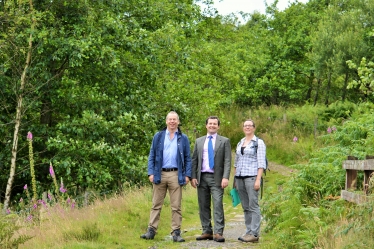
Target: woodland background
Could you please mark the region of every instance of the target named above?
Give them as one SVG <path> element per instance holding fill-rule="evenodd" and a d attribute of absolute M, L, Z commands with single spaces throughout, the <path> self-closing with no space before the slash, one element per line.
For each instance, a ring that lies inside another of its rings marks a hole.
<path fill-rule="evenodd" d="M 311 0 L 305 4 L 295 2 L 283 11 L 278 11 L 275 4 L 267 6 L 266 14 L 255 13 L 243 14 L 244 22 L 233 16 L 221 16 L 212 8 L 202 13 L 199 6 L 191 0 L 170 1 L 166 0 L 56 1 L 33 0 L 0 1 L 0 202 L 17 200 L 25 195 L 22 188 L 31 181 L 27 142 L 27 131 L 32 132 L 38 193 L 54 190 L 47 172 L 51 162 L 57 175 L 72 195 L 82 193 L 86 190 L 104 191 L 122 188 L 123 184 L 142 185 L 147 183 L 146 164 L 149 147 L 154 133 L 165 125 L 165 115 L 171 110 L 177 111 L 181 119 L 181 130 L 187 133 L 193 143 L 196 136 L 205 132 L 204 119 L 209 115 L 218 115 L 225 122 L 225 110 L 235 107 L 255 110 L 260 107 L 280 106 L 286 108 L 296 106 L 309 106 L 308 111 L 320 105 L 327 107 L 319 115 L 327 121 L 347 119 L 359 103 L 373 103 L 374 0 Z M 346 103 L 344 108 L 328 108 Z M 294 126 L 304 125 L 296 120 Z M 371 107 L 361 113 L 370 113 Z M 9 188 L 9 178 L 13 179 Z M 233 146 L 237 143 L 232 139 Z"/>

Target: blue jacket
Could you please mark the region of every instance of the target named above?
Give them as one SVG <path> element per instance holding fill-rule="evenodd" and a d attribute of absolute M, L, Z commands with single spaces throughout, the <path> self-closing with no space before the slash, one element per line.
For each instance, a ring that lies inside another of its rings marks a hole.
<path fill-rule="evenodd" d="M 148 160 L 148 175 L 154 175 L 153 180 L 154 184 L 161 184 L 161 175 L 163 160 L 163 153 L 164 143 L 166 128 L 161 131 L 157 132 L 153 138 Z M 190 145 L 188 137 L 180 131 L 178 127 L 177 138 L 178 154 L 177 158 L 178 172 L 178 181 L 179 185 L 186 185 L 185 176 L 191 178 L 191 166 Z"/>

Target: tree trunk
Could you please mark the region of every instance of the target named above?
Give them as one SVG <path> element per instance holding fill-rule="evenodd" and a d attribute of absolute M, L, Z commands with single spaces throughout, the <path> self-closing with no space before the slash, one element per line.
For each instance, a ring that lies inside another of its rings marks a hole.
<path fill-rule="evenodd" d="M 328 106 L 329 102 L 329 97 L 331 85 L 331 77 L 332 73 L 330 71 L 328 74 L 328 81 L 326 90 L 326 94 L 325 105 Z"/>
<path fill-rule="evenodd" d="M 19 91 L 20 93 L 17 100 L 17 105 L 15 121 L 15 125 L 13 141 L 12 150 L 10 173 L 7 184 L 6 189 L 3 209 L 4 213 L 5 213 L 9 206 L 12 187 L 14 180 L 16 166 L 16 162 L 18 145 L 18 138 L 22 115 L 23 100 L 25 84 L 26 80 L 26 75 L 28 68 L 30 64 L 32 51 L 32 35 L 34 30 L 34 26 L 35 20 L 32 15 L 31 33 L 30 31 L 28 51 L 24 69 L 21 76 L 20 88 Z M 32 0 L 29 1 L 31 14 L 33 11 L 33 7 Z"/>
<path fill-rule="evenodd" d="M 321 79 L 318 79 L 317 89 L 316 90 L 316 94 L 314 100 L 314 106 L 316 106 L 318 100 L 320 87 L 321 83 Z"/>
<path fill-rule="evenodd" d="M 344 102 L 346 97 L 347 89 L 348 81 L 349 77 L 349 73 L 347 71 L 345 75 L 344 85 L 343 89 L 341 90 L 343 90 L 342 97 L 342 101 Z"/>
<path fill-rule="evenodd" d="M 309 87 L 307 91 L 306 97 L 306 101 L 307 101 L 311 100 L 312 96 L 313 87 L 314 77 L 315 79 L 314 75 L 314 71 L 311 71 L 311 73 L 309 79 Z"/>

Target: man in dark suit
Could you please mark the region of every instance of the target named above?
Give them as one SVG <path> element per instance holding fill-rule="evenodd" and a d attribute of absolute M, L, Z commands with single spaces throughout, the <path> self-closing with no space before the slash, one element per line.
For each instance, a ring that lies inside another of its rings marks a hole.
<path fill-rule="evenodd" d="M 207 135 L 196 139 L 192 160 L 192 176 L 191 185 L 195 188 L 197 187 L 199 209 L 200 219 L 203 231 L 202 235 L 196 238 L 196 240 L 214 240 L 218 242 L 224 242 L 225 240 L 223 234 L 225 223 L 224 217 L 223 200 L 224 188 L 228 187 L 231 165 L 231 148 L 230 141 L 228 138 L 218 135 L 217 132 L 220 127 L 220 120 L 215 116 L 211 116 L 207 118 L 206 123 Z M 212 227 L 211 200 L 213 200 L 213 212 L 214 230 Z"/>

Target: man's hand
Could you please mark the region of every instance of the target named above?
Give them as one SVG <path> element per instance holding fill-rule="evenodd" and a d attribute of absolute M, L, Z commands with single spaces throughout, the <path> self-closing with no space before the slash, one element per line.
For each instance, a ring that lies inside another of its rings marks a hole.
<path fill-rule="evenodd" d="M 152 184 L 153 183 L 154 175 L 149 175 L 149 180 Z"/>
<path fill-rule="evenodd" d="M 229 180 L 225 178 L 223 178 L 221 184 L 221 186 L 223 189 L 227 187 L 229 182 Z"/>
<path fill-rule="evenodd" d="M 190 182 L 189 177 L 185 176 L 187 177 L 185 177 L 186 182 L 185 186 L 186 185 Z"/>
<path fill-rule="evenodd" d="M 191 182 L 191 186 L 194 188 L 196 188 L 198 184 L 198 183 L 197 179 L 192 179 Z"/>

